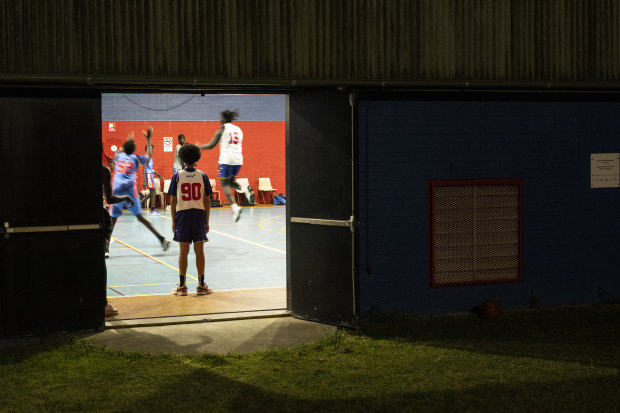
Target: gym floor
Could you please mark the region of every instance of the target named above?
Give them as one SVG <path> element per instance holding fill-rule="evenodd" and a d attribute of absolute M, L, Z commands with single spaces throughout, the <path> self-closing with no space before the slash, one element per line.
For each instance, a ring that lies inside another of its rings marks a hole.
<path fill-rule="evenodd" d="M 116 319 L 126 319 L 280 309 L 286 309 L 286 206 L 259 205 L 245 208 L 238 223 L 232 220 L 232 210 L 228 206 L 211 208 L 209 240 L 205 245 L 206 266 L 205 281 L 215 291 L 212 295 L 196 296 L 197 277 L 193 247 L 190 251 L 187 279 L 189 296 L 184 297 L 174 296 L 171 292 L 179 281 L 178 258 L 179 246 L 172 238 L 170 209 L 158 211 L 160 216 L 151 216 L 147 210 L 142 211 L 144 215 L 162 235 L 171 241 L 170 248 L 164 252 L 156 237 L 128 211 L 118 218 L 112 237 L 107 265 L 107 297 L 111 304 L 120 311 Z"/>

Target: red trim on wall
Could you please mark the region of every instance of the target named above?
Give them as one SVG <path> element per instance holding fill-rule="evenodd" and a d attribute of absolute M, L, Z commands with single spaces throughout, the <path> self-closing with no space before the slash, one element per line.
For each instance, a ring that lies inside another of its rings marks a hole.
<path fill-rule="evenodd" d="M 109 122 L 102 122 L 102 138 L 105 151 L 114 143 L 117 147 L 122 144 L 133 130 L 137 148 L 136 153 L 141 154 L 145 153 L 146 140 L 143 133 L 149 127 L 153 128 L 152 143 L 154 147 L 153 157 L 154 169 L 166 179 L 170 179 L 173 175 L 174 155 L 174 148 L 178 143 L 178 135 L 182 133 L 186 138 L 186 142 L 205 144 L 211 140 L 217 129 L 221 126 L 219 122 L 210 121 L 199 122 L 115 122 L 114 131 L 110 131 Z M 254 190 L 258 203 L 258 177 L 269 177 L 273 187 L 277 189 L 277 193 L 286 194 L 285 143 L 285 121 L 239 121 L 234 123 L 244 131 L 243 149 L 244 163 L 239 174 L 238 178 L 248 178 L 250 183 Z M 216 189 L 220 189 L 218 174 L 219 145 L 212 150 L 203 150 L 201 159 L 198 164 L 198 168 L 205 172 L 211 179 L 215 179 L 218 183 Z M 173 152 L 164 152 L 164 137 L 173 137 Z M 138 176 L 138 188 L 142 190 L 142 172 Z M 102 163 L 107 164 L 106 159 L 102 154 Z M 226 198 L 222 196 L 222 202 L 228 204 Z"/>

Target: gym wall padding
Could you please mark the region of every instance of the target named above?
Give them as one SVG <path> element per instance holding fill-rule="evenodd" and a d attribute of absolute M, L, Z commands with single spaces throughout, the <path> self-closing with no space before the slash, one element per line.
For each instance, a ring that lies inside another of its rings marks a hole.
<path fill-rule="evenodd" d="M 0 97 L 0 126 L 2 147 L 0 169 L 3 178 L 0 182 L 2 201 L 0 205 L 0 222 L 11 227 L 41 227 L 75 225 L 100 225 L 102 216 L 102 198 L 100 156 L 101 152 L 101 108 L 99 94 L 62 92 L 32 92 L 12 91 Z M 105 268 L 101 230 L 84 230 L 2 234 L 0 238 L 0 254 L 2 266 L 0 281 L 0 337 L 10 337 L 56 331 L 96 329 L 104 325 L 105 283 Z"/>
<path fill-rule="evenodd" d="M 620 153 L 620 103 L 616 101 L 599 101 L 595 98 L 518 99 L 514 94 L 504 99 L 469 101 L 380 100 L 368 100 L 360 102 L 360 305 L 362 314 L 401 311 L 419 313 L 464 312 L 488 298 L 496 298 L 509 308 L 536 305 L 562 305 L 620 298 L 620 278 L 617 274 L 620 263 L 620 188 L 590 189 L 590 154 L 595 153 Z M 428 204 L 428 181 L 434 179 L 490 179 L 495 178 L 523 178 L 523 283 L 429 287 Z"/>

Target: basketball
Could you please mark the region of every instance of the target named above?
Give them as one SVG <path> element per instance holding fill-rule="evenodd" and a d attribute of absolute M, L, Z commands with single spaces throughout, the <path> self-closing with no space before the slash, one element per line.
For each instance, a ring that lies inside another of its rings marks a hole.
<path fill-rule="evenodd" d="M 498 300 L 492 299 L 488 299 L 482 303 L 480 308 L 482 317 L 489 320 L 495 320 L 499 319 L 502 315 L 502 308 L 501 304 Z"/>

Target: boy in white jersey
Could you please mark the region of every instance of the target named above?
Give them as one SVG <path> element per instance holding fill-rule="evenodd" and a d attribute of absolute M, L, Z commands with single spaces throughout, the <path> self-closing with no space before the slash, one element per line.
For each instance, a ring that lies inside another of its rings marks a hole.
<path fill-rule="evenodd" d="M 242 149 L 243 133 L 240 128 L 232 123 L 239 116 L 238 112 L 227 110 L 220 112 L 220 121 L 222 125 L 216 132 L 209 144 L 199 145 L 199 148 L 209 150 L 220 144 L 220 155 L 218 163 L 219 176 L 224 194 L 230 203 L 233 210 L 233 220 L 237 222 L 243 209 L 237 204 L 232 192 L 232 188 L 242 192 L 250 203 L 250 194 L 247 187 L 243 187 L 235 181 L 243 162 Z"/>
<path fill-rule="evenodd" d="M 174 238 L 180 245 L 179 260 L 179 283 L 173 291 L 174 295 L 187 296 L 186 274 L 190 246 L 193 242 L 196 259 L 196 267 L 199 279 L 199 284 L 196 291 L 197 295 L 211 294 L 212 290 L 205 283 L 205 266 L 204 243 L 208 241 L 207 235 L 209 231 L 210 199 L 212 191 L 208 176 L 203 172 L 195 168 L 197 162 L 201 156 L 200 150 L 195 144 L 186 144 L 180 148 L 179 155 L 185 166 L 183 170 L 176 172 L 172 179 L 168 193 L 171 197 L 172 227 Z"/>

